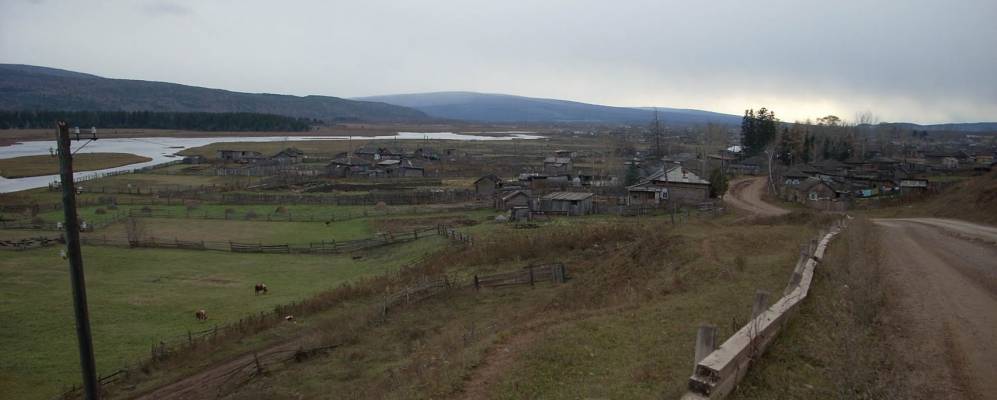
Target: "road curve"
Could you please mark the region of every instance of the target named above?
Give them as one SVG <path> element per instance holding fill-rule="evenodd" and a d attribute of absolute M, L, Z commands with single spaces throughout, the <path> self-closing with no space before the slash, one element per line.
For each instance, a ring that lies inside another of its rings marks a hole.
<path fill-rule="evenodd" d="M 789 213 L 789 211 L 782 208 L 763 201 L 761 197 L 766 190 L 767 183 L 768 181 L 766 177 L 753 177 L 732 181 L 724 199 L 726 203 L 733 207 L 758 216 L 777 216 Z"/>
<path fill-rule="evenodd" d="M 888 301 L 890 313 L 898 318 L 896 336 L 891 338 L 901 365 L 898 369 L 909 372 L 913 398 L 936 399 L 997 399 L 997 381 L 994 374 L 997 369 L 997 229 L 961 221 L 929 218 L 879 219 L 873 220 L 881 232 L 882 262 L 887 289 L 894 294 Z"/>

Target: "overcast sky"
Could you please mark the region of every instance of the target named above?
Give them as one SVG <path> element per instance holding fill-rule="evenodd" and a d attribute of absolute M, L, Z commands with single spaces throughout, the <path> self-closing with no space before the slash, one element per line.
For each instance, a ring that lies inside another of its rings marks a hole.
<path fill-rule="evenodd" d="M 165 81 L 240 91 L 328 95 L 344 97 L 432 91 L 464 90 L 566 99 L 610 105 L 694 108 L 739 114 L 746 108 L 770 107 L 785 121 L 835 114 L 852 121 L 858 112 L 871 111 L 879 121 L 945 122 L 997 121 L 997 0 L 818 0 L 686 0 L 682 1 L 578 0 L 356 0 L 350 1 L 274 0 L 0 0 L 0 61 L 63 68 L 109 77 Z"/>

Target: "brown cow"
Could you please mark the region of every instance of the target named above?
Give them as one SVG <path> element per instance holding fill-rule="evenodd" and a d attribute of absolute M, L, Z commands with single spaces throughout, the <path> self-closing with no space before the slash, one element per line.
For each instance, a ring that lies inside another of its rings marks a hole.
<path fill-rule="evenodd" d="M 255 285 L 255 294 L 258 295 L 262 292 L 264 294 L 268 294 L 268 287 L 263 283 L 259 283 Z"/>
<path fill-rule="evenodd" d="M 199 309 L 201 310 L 196 311 L 195 315 L 196 319 L 200 321 L 204 321 L 208 319 L 207 318 L 206 311 L 203 309 Z"/>

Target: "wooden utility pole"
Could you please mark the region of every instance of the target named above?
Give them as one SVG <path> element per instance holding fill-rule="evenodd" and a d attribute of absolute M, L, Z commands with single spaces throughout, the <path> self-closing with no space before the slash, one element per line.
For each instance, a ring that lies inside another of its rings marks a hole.
<path fill-rule="evenodd" d="M 655 138 L 655 154 L 657 157 L 661 157 L 664 155 L 661 151 L 661 129 L 660 122 L 658 116 L 658 111 L 655 107 L 654 114 L 654 118 L 653 131 Z"/>
<path fill-rule="evenodd" d="M 76 325 L 85 399 L 90 400 L 99 400 L 99 392 L 92 341 L 92 337 L 89 320 L 83 264 L 80 246 L 79 227 L 76 205 L 76 192 L 73 177 L 71 142 L 68 125 L 63 121 L 58 121 L 57 126 L 57 138 L 62 194 L 62 201 L 65 218 L 64 226 L 65 230 L 66 253 L 70 264 L 70 275 L 72 287 Z"/>

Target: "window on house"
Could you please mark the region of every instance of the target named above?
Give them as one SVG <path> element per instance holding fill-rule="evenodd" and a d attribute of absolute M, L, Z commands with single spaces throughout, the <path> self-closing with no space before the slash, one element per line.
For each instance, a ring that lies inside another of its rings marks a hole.
<path fill-rule="evenodd" d="M 809 199 L 813 201 L 819 200 L 818 199 L 818 193 L 814 192 L 810 192 L 809 195 Z"/>

